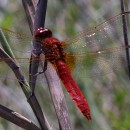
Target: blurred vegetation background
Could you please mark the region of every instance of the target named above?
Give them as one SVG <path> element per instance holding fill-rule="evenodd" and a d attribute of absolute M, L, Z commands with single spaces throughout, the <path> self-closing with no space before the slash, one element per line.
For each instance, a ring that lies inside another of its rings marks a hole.
<path fill-rule="evenodd" d="M 63 88 L 68 107 L 73 130 L 129 130 L 130 128 L 130 91 L 130 81 L 128 77 L 127 69 L 125 68 L 119 73 L 113 73 L 108 76 L 95 80 L 89 79 L 85 79 L 77 83 L 80 84 L 82 90 L 87 98 L 91 108 L 91 112 L 93 118 L 91 122 L 88 122 L 86 118 L 81 114 L 74 104 L 70 99 L 65 89 Z M 61 0 L 48 0 L 48 6 L 47 10 L 45 26 L 53 31 L 54 36 L 62 40 L 74 36 L 78 32 L 95 26 L 109 18 L 115 15 L 120 13 L 120 0 L 99 0 L 101 1 L 93 0 L 73 0 L 69 1 Z M 8 74 L 10 74 L 9 68 L 1 61 L 0 70 L 1 75 L 0 86 L 0 100 L 1 104 L 14 110 L 24 115 L 28 118 L 36 122 L 35 118 L 30 107 L 27 102 L 22 91 L 17 82 L 10 80 L 9 76 L 3 74 L 6 73 L 8 69 Z M 30 35 L 30 32 L 26 17 L 21 1 L 17 0 L 0 0 L 0 26 L 4 27 L 17 32 L 24 33 Z M 54 130 L 58 130 L 58 125 L 56 119 L 56 115 L 52 103 L 48 88 L 45 84 L 37 83 L 36 94 L 41 104 L 51 125 Z M 7 121 L 1 118 L 0 119 L 0 130 L 22 130 L 22 129 Z M 126 1 L 126 9 L 130 8 L 130 1 Z M 24 66 L 25 72 L 28 70 L 28 65 Z M 23 50 L 24 48 L 28 48 L 28 46 L 21 48 L 17 48 Z"/>

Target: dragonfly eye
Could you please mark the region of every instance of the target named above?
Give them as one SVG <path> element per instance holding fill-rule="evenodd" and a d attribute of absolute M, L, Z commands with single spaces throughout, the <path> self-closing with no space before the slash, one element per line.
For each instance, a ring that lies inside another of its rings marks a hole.
<path fill-rule="evenodd" d="M 35 38 L 41 40 L 46 39 L 44 38 L 52 37 L 52 31 L 49 29 L 45 29 L 42 27 L 38 28 L 35 32 Z"/>

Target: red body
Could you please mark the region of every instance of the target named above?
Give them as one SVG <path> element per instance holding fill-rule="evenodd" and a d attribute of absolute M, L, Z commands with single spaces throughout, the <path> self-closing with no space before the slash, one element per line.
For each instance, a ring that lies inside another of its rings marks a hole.
<path fill-rule="evenodd" d="M 59 76 L 63 83 L 71 98 L 75 103 L 83 114 L 87 117 L 88 120 L 91 120 L 90 108 L 89 107 L 87 101 L 80 90 L 80 89 L 76 83 L 73 79 L 69 70 L 65 62 L 65 54 L 63 49 L 62 46 L 61 42 L 55 38 L 52 37 L 52 32 L 50 30 L 42 28 L 38 28 L 40 29 L 36 30 L 36 39 L 37 37 L 41 39 L 42 39 L 41 44 L 42 44 L 42 48 L 44 52 L 46 60 L 50 61 L 55 67 Z"/>
<path fill-rule="evenodd" d="M 47 60 L 49 60 L 56 68 L 58 74 L 63 83 L 71 98 L 75 103 L 83 114 L 87 117 L 88 120 L 92 120 L 91 119 L 90 109 L 88 104 L 87 101 L 84 96 L 80 90 L 80 89 L 76 83 L 73 79 L 69 70 L 66 64 L 65 63 L 65 58 L 64 60 L 65 54 L 64 52 L 60 41 L 52 37 L 48 37 L 50 38 L 45 38 L 45 39 L 42 43 L 43 49 Z"/>

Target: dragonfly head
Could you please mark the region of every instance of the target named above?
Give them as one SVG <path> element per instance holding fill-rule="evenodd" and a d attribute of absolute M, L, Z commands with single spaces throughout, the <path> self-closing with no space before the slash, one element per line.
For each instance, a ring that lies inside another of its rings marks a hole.
<path fill-rule="evenodd" d="M 42 27 L 38 28 L 35 32 L 35 37 L 36 41 L 37 39 L 42 41 L 44 39 L 50 37 L 52 37 L 52 31 L 49 29 L 45 29 Z"/>

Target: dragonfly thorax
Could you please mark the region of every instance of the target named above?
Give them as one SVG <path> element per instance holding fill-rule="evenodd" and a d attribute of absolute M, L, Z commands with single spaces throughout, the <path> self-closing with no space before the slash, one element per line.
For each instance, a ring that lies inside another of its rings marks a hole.
<path fill-rule="evenodd" d="M 51 62 L 55 62 L 60 59 L 64 60 L 64 53 L 61 43 L 58 39 L 51 37 L 47 37 L 49 38 L 45 38 L 45 39 L 42 43 L 42 45 L 43 51 L 48 61 L 49 60 Z"/>

